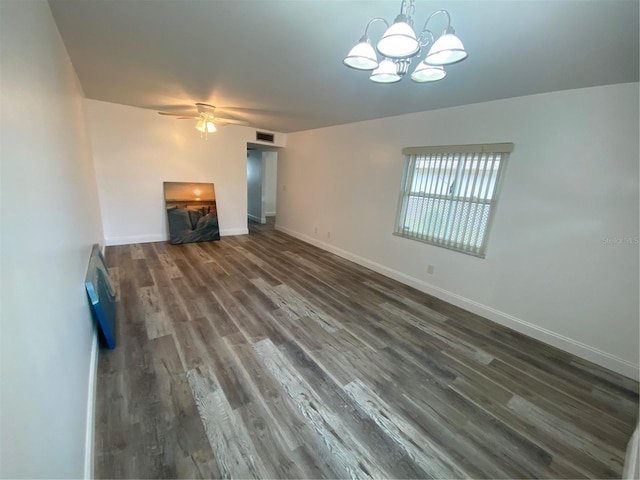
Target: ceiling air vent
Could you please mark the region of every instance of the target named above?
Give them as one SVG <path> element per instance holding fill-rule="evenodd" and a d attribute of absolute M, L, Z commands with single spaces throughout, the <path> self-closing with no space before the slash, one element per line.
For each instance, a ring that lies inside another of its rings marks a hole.
<path fill-rule="evenodd" d="M 274 143 L 274 134 L 264 132 L 256 131 L 256 140 L 265 142 Z"/>

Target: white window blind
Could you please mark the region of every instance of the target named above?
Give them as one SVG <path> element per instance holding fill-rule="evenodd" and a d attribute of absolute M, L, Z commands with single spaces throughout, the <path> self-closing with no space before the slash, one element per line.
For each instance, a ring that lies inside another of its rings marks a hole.
<path fill-rule="evenodd" d="M 395 234 L 412 239 L 482 257 L 485 255 L 488 232 L 496 205 L 500 179 L 509 154 L 513 148 L 513 143 L 497 144 L 404 148 L 405 168 L 398 210 Z"/>

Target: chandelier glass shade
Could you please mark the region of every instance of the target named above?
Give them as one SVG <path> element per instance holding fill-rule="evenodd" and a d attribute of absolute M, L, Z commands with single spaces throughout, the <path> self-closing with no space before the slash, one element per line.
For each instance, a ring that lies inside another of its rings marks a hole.
<path fill-rule="evenodd" d="M 425 59 L 426 62 L 432 65 L 448 65 L 459 62 L 465 59 L 468 55 L 461 41 L 452 33 L 447 33 L 446 30 L 440 38 L 435 42 L 429 51 Z"/>
<path fill-rule="evenodd" d="M 357 45 L 353 47 L 343 61 L 344 64 L 354 69 L 367 70 L 372 70 L 378 67 L 377 55 L 367 36 L 365 34 Z"/>
<path fill-rule="evenodd" d="M 421 48 L 413 29 L 407 22 L 405 16 L 401 15 L 396 18 L 396 22 L 387 29 L 378 43 L 377 48 L 381 55 L 391 58 L 408 58 L 417 54 Z"/>
<path fill-rule="evenodd" d="M 450 14 L 445 10 L 438 10 L 430 14 L 418 36 L 414 30 L 412 16 L 415 10 L 415 0 L 402 0 L 400 13 L 391 25 L 383 18 L 377 17 L 369 21 L 359 43 L 349 51 L 343 62 L 346 66 L 358 70 L 371 71 L 370 80 L 377 83 L 397 83 L 409 72 L 411 63 L 416 59 L 417 63 L 410 76 L 413 82 L 421 83 L 437 81 L 447 76 L 443 66 L 459 63 L 469 55 L 452 27 Z M 447 25 L 440 37 L 436 39 L 431 31 L 427 27 L 431 19 L 439 14 L 447 16 Z M 386 30 L 374 48 L 368 35 L 369 28 L 378 21 L 385 24 Z M 427 52 L 424 59 L 420 60 L 425 49 Z M 380 54 L 381 60 L 377 59 Z"/>
<path fill-rule="evenodd" d="M 397 72 L 396 64 L 390 58 L 385 58 L 379 65 L 377 69 L 376 69 L 371 73 L 370 80 L 377 83 L 394 83 L 399 82 L 402 78 Z"/>
<path fill-rule="evenodd" d="M 418 83 L 430 82 L 440 80 L 446 76 L 446 72 L 442 66 L 436 66 L 427 64 L 424 61 L 419 64 L 411 75 L 411 80 Z"/>

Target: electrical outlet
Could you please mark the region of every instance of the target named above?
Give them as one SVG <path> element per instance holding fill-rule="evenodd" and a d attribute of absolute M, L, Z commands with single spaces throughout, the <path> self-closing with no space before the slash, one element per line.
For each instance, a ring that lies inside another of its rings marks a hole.
<path fill-rule="evenodd" d="M 315 228 L 314 226 L 314 233 L 317 234 L 318 234 L 319 229 L 318 229 L 317 225 Z"/>
<path fill-rule="evenodd" d="M 286 193 L 287 188 L 286 184 L 285 186 L 284 184 L 282 189 L 284 193 L 285 191 Z"/>
<path fill-rule="evenodd" d="M 428 265 L 427 268 L 427 273 L 430 274 L 434 274 L 434 271 L 435 269 L 433 265 Z"/>
<path fill-rule="evenodd" d="M 327 233 L 327 238 L 330 239 L 331 237 L 331 233 L 329 230 Z"/>

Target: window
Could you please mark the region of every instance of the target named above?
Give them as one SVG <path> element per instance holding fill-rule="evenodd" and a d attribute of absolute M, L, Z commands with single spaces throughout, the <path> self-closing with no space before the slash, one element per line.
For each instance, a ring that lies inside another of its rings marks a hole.
<path fill-rule="evenodd" d="M 404 237 L 470 254 L 484 258 L 489 228 L 496 205 L 500 179 L 508 156 L 513 148 L 513 143 L 499 144 L 450 146 L 438 147 L 415 147 L 402 149 L 406 161 L 397 217 L 395 234 Z"/>

